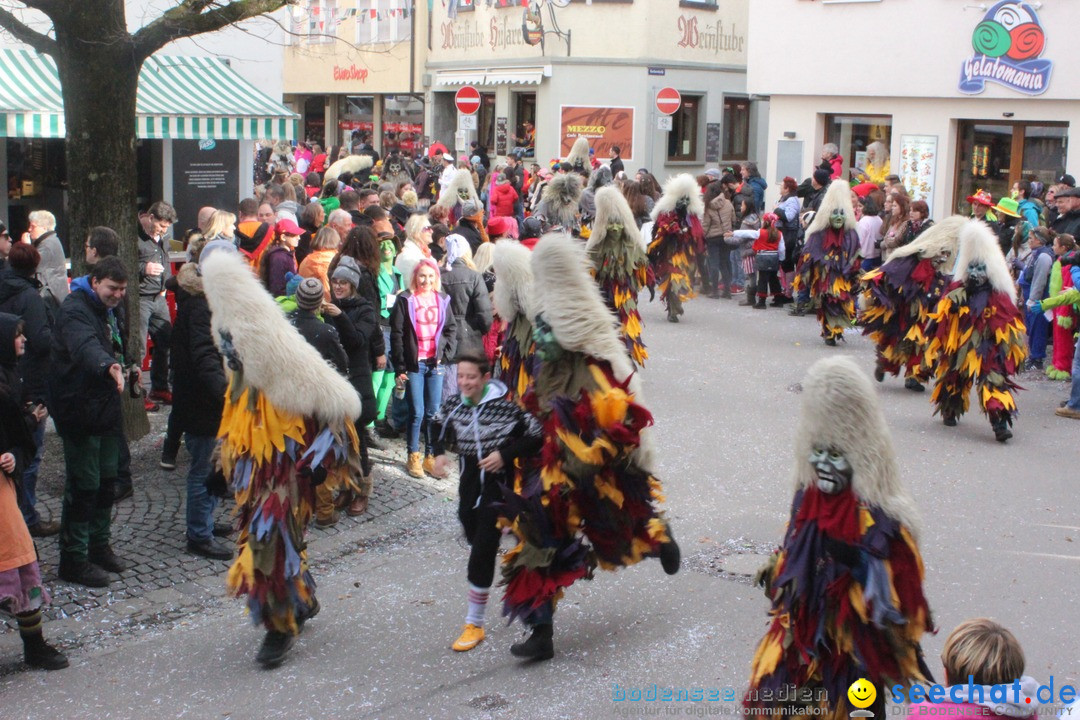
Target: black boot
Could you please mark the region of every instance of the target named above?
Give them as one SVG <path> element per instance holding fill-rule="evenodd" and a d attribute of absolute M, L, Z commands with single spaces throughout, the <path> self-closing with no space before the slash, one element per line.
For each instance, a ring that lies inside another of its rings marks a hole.
<path fill-rule="evenodd" d="M 386 449 L 385 445 L 377 439 L 375 435 L 370 428 L 364 427 L 363 429 L 364 437 L 367 447 L 374 450 L 383 451 Z"/>
<path fill-rule="evenodd" d="M 39 629 L 37 633 L 22 637 L 24 648 L 24 660 L 29 666 L 50 671 L 69 667 L 69 661 L 65 655 L 48 644 Z"/>
<path fill-rule="evenodd" d="M 957 418 L 950 414 L 943 414 L 943 424 L 948 427 L 953 427 L 957 426 Z"/>
<path fill-rule="evenodd" d="M 880 362 L 875 365 L 875 369 L 873 375 L 874 379 L 879 383 L 883 382 L 885 374 L 884 369 Z"/>
<path fill-rule="evenodd" d="M 268 669 L 276 667 L 284 661 L 295 642 L 295 636 L 274 630 L 268 630 L 256 657 L 256 662 Z"/>
<path fill-rule="evenodd" d="M 296 617 L 297 623 L 300 631 L 302 631 L 307 620 L 314 618 L 320 612 L 321 607 L 316 597 L 312 597 L 312 603 L 305 612 L 297 612 Z"/>
<path fill-rule="evenodd" d="M 554 655 L 553 642 L 553 624 L 534 625 L 532 633 L 528 639 L 512 645 L 510 651 L 515 657 L 539 661 L 551 659 Z"/>
<path fill-rule="evenodd" d="M 796 300 L 791 310 L 789 310 L 789 315 L 798 317 L 805 316 L 806 313 L 803 304 L 797 300 Z"/>
<path fill-rule="evenodd" d="M 761 309 L 763 310 L 767 308 L 764 295 L 758 295 L 757 300 L 754 306 L 753 305 L 754 309 Z"/>
<path fill-rule="evenodd" d="M 119 574 L 130 568 L 127 563 L 117 556 L 109 545 L 90 548 L 88 554 L 88 560 L 92 563 L 107 571 Z"/>
<path fill-rule="evenodd" d="M 673 575 L 679 571 L 681 563 L 681 552 L 678 544 L 674 539 L 670 525 L 666 529 L 669 540 L 661 545 L 659 549 L 659 558 L 666 574 Z"/>
<path fill-rule="evenodd" d="M 1000 415 L 993 419 L 991 424 L 995 434 L 995 439 L 999 442 L 1004 443 L 1013 436 L 1009 426 L 1009 422 L 1006 416 Z"/>
<path fill-rule="evenodd" d="M 82 585 L 89 587 L 100 588 L 108 587 L 111 581 L 109 574 L 102 568 L 91 562 L 67 559 L 62 556 L 59 564 L 58 575 L 61 580 Z"/>
<path fill-rule="evenodd" d="M 833 337 L 827 337 L 823 340 L 827 346 L 834 347 L 837 345 L 836 339 Z"/>
<path fill-rule="evenodd" d="M 905 379 L 905 388 L 916 392 L 924 392 L 926 387 L 913 376 L 910 376 Z"/>

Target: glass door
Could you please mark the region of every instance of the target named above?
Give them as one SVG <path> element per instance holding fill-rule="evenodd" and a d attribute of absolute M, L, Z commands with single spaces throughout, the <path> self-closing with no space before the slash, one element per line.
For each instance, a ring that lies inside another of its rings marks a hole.
<path fill-rule="evenodd" d="M 1068 123 L 1006 122 L 963 120 L 958 122 L 958 154 L 953 206 L 958 213 L 967 214 L 970 210 L 966 198 L 981 189 L 991 194 L 995 202 L 1009 195 L 1013 184 L 1022 179 L 1041 182 L 1048 187 L 1064 173 L 1067 148 Z"/>

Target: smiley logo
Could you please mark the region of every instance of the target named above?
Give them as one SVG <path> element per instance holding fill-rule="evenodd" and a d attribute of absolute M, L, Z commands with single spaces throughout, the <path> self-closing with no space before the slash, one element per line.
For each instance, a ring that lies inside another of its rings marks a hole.
<path fill-rule="evenodd" d="M 847 694 L 850 703 L 857 708 L 864 709 L 873 704 L 876 699 L 876 687 L 870 682 L 864 678 L 860 678 L 850 686 Z"/>

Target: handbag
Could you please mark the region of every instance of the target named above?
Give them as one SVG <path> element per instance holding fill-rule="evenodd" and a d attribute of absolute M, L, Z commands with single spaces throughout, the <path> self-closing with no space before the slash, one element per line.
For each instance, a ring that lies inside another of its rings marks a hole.
<path fill-rule="evenodd" d="M 776 272 L 779 268 L 779 257 L 777 251 L 762 251 L 755 254 L 755 267 L 758 272 Z"/>

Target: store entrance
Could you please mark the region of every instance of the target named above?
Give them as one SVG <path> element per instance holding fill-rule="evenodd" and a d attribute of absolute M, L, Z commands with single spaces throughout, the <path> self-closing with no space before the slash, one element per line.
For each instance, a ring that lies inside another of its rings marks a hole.
<path fill-rule="evenodd" d="M 521 157 L 531 159 L 535 157 L 536 132 L 535 128 L 536 112 L 536 93 L 513 93 L 513 100 L 514 115 L 512 120 L 515 124 L 511 146 Z"/>
<path fill-rule="evenodd" d="M 958 122 L 957 162 L 956 177 L 952 206 L 958 213 L 966 214 L 971 210 L 965 199 L 980 189 L 990 193 L 995 201 L 1008 196 L 1014 183 L 1022 179 L 1041 182 L 1047 189 L 1064 173 L 1067 151 L 1068 123 L 963 120 Z"/>

